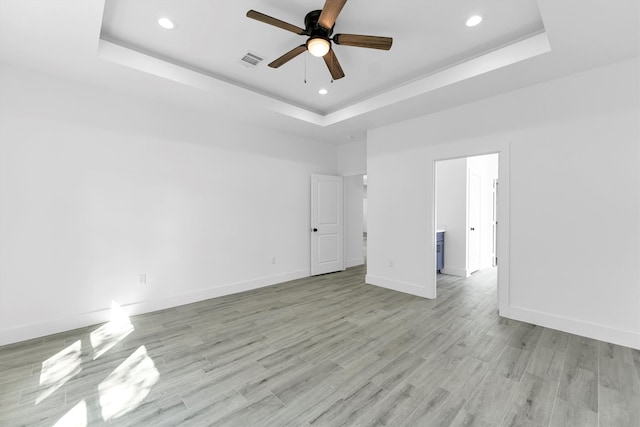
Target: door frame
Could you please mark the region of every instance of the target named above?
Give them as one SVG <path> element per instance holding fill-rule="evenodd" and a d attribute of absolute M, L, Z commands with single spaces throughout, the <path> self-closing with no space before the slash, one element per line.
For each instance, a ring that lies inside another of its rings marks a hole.
<path fill-rule="evenodd" d="M 510 216 L 510 143 L 505 143 L 492 150 L 475 150 L 467 146 L 455 145 L 449 146 L 442 150 L 440 154 L 436 154 L 431 158 L 432 180 L 432 196 L 430 200 L 432 220 L 427 243 L 432 249 L 433 261 L 436 266 L 436 235 L 437 223 L 436 214 L 437 188 L 436 163 L 442 161 L 492 154 L 498 154 L 498 177 L 500 184 L 500 193 L 496 201 L 497 216 L 500 226 L 497 232 L 497 254 L 498 262 L 497 281 L 498 309 L 499 315 L 508 315 L 510 296 L 509 274 L 510 258 L 510 236 L 509 232 Z M 429 293 L 437 299 L 437 271 L 434 267 L 433 271 L 427 271 L 427 275 L 433 278 L 433 286 Z"/>

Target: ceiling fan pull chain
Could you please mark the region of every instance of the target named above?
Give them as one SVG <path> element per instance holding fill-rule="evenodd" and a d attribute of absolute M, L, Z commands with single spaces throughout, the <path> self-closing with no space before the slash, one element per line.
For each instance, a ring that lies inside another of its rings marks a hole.
<path fill-rule="evenodd" d="M 333 84 L 334 82 L 333 74 L 331 74 L 331 77 L 330 84 Z M 331 59 L 332 65 L 334 62 L 335 57 L 332 57 Z"/>
<path fill-rule="evenodd" d="M 307 55 L 305 55 L 304 58 L 304 83 L 307 84 Z"/>

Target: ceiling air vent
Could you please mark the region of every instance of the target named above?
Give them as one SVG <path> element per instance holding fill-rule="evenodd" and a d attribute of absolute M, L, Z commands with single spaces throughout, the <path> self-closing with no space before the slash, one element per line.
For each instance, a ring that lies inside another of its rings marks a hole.
<path fill-rule="evenodd" d="M 264 59 L 262 56 L 251 52 L 247 52 L 241 60 L 240 62 L 244 65 L 248 67 L 253 68 L 257 67 Z"/>

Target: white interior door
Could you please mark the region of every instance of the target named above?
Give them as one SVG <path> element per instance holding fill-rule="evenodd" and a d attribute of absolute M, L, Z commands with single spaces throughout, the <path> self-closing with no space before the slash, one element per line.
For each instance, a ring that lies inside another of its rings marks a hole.
<path fill-rule="evenodd" d="M 468 210 L 468 247 L 468 273 L 472 273 L 480 269 L 481 245 L 480 233 L 481 219 L 480 197 L 481 189 L 481 179 L 479 175 L 469 173 Z"/>
<path fill-rule="evenodd" d="M 338 176 L 318 175 L 311 175 L 311 275 L 317 275 L 344 270 L 344 257 L 343 178 Z"/>

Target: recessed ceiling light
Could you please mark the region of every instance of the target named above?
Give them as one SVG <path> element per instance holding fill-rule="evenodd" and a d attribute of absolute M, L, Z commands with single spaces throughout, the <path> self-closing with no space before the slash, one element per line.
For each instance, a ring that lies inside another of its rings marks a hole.
<path fill-rule="evenodd" d="M 174 22 L 169 19 L 165 17 L 161 17 L 163 18 L 158 19 L 158 24 L 162 27 L 169 30 L 176 28 Z"/>
<path fill-rule="evenodd" d="M 326 95 L 328 92 L 328 90 L 323 88 L 324 89 L 321 89 L 317 92 L 321 95 Z"/>
<path fill-rule="evenodd" d="M 471 27 L 477 26 L 482 20 L 483 19 L 482 16 L 476 15 L 472 16 L 466 21 L 466 26 Z"/>

